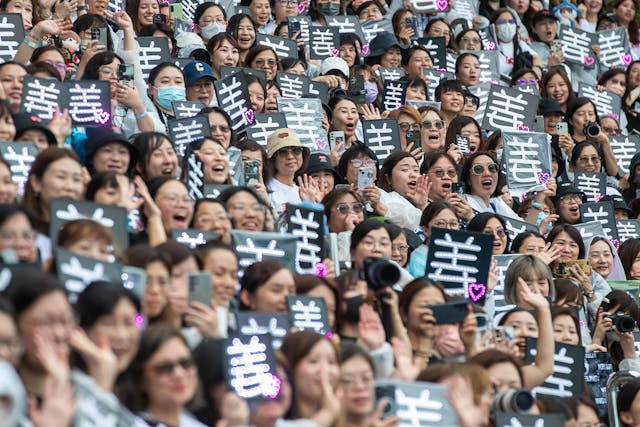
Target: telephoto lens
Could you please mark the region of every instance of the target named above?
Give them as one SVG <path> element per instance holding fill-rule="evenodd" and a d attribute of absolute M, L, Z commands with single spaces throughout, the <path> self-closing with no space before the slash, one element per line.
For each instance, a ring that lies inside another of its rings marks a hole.
<path fill-rule="evenodd" d="M 597 123 L 593 122 L 586 122 L 584 126 L 584 135 L 590 137 L 595 137 L 600 133 L 600 129 Z"/>
<path fill-rule="evenodd" d="M 532 407 L 534 403 L 534 397 L 530 392 L 524 389 L 510 389 L 508 390 L 499 392 L 494 396 L 493 405 L 493 410 L 496 412 L 524 413 L 529 411 Z"/>
<path fill-rule="evenodd" d="M 616 330 L 622 333 L 631 332 L 635 329 L 636 323 L 632 317 L 627 315 L 623 313 L 615 313 L 617 314 L 612 314 L 605 316 L 612 320 L 613 326 L 615 326 Z"/>
<path fill-rule="evenodd" d="M 363 261 L 363 268 L 359 272 L 359 278 L 366 281 L 368 286 L 371 290 L 376 291 L 393 285 L 399 281 L 400 277 L 400 271 L 396 266 L 388 260 L 384 258 L 367 257 Z"/>

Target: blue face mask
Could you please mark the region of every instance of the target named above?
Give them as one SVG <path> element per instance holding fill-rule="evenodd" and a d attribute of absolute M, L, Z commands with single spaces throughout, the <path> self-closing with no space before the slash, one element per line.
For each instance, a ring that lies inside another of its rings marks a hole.
<path fill-rule="evenodd" d="M 168 110 L 172 110 L 172 101 L 186 101 L 186 88 L 179 86 L 166 86 L 164 87 L 157 87 L 157 94 L 156 102 L 162 107 Z"/>

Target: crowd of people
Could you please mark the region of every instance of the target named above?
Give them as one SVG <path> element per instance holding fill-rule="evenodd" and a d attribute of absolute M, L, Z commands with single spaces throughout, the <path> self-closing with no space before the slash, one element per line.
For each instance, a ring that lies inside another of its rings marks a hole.
<path fill-rule="evenodd" d="M 589 386 L 580 394 L 550 397 L 538 392 L 526 408 L 495 402 L 510 391 L 528 394 L 554 374 L 554 342 L 583 348 L 584 354 L 599 353 L 609 361 L 613 372 L 640 371 L 634 336 L 640 316 L 637 297 L 640 277 L 640 234 L 619 240 L 581 234 L 583 191 L 574 185 L 575 172 L 604 172 L 616 220 L 636 220 L 640 213 L 640 152 L 623 161 L 614 155 L 612 139 L 640 133 L 640 25 L 635 0 L 499 0 L 438 1 L 432 10 L 417 0 L 242 0 L 238 3 L 197 2 L 188 20 L 183 15 L 190 5 L 152 0 L 130 0 L 124 4 L 102 0 L 1 0 L 0 13 L 20 15 L 26 33 L 13 59 L 0 65 L 0 142 L 31 144 L 37 154 L 22 182 L 10 157 L 0 159 L 0 426 L 242 426 L 393 427 L 404 416 L 391 410 L 393 395 L 381 398 L 376 382 L 444 384 L 446 402 L 456 415 L 438 425 L 476 427 L 494 425 L 497 412 L 512 410 L 535 416 L 559 413 L 566 427 L 597 427 L 615 418 L 618 426 L 640 426 L 640 379 L 630 379 L 614 390 L 608 420 Z M 481 101 L 474 89 L 480 84 L 481 52 L 497 50 L 499 78 L 492 84 L 526 89 L 538 97 L 537 115 L 551 148 L 551 174 L 537 191 L 512 196 L 504 172 L 502 131 L 482 128 Z M 323 299 L 331 333 L 321 334 L 308 329 L 289 331 L 274 352 L 279 392 L 264 399 L 242 399 L 222 355 L 238 331 L 237 313 L 286 314 L 290 295 L 305 295 Z M 332 142 L 324 151 L 303 143 L 294 128 L 278 128 L 264 141 L 254 141 L 218 103 L 214 83 L 223 78 L 222 66 L 243 69 L 253 113 L 278 113 L 283 93 L 276 79 L 280 72 L 300 75 L 327 89 L 319 132 Z M 484 304 L 450 294 L 442 284 L 425 277 L 433 229 L 460 230 L 491 235 L 491 256 L 517 255 L 501 275 L 495 259 L 491 261 Z M 312 275 L 286 268 L 286 260 L 267 259 L 241 266 L 234 232 L 282 233 L 287 205 L 323 210 L 325 234 L 335 233 L 338 247 L 326 248 Z M 112 123 L 98 128 L 76 127 L 62 105 L 45 121 L 25 111 L 23 96 L 26 75 L 59 81 L 109 81 Z M 189 146 L 202 165 L 203 182 L 221 188 L 218 197 L 194 199 L 186 180 L 190 168 L 167 131 L 180 101 L 200 101 L 211 132 Z M 594 34 L 623 27 L 627 53 L 619 68 L 606 66 L 596 57 L 593 68 L 567 61 L 558 36 L 563 26 Z M 145 273 L 138 293 L 119 283 L 101 279 L 70 291 L 55 260 L 62 249 L 104 263 L 134 267 Z M 51 234 L 52 204 L 57 199 L 92 202 L 126 209 L 128 245 L 121 248 L 112 228 L 92 218 L 72 218 Z M 391 29 L 362 40 L 360 31 L 342 33 L 331 57 L 312 60 L 302 25 L 322 26 L 339 16 L 355 17 L 363 29 L 374 22 Z M 395 119 L 401 148 L 382 159 L 364 141 L 363 120 Z M 172 61 L 160 63 L 143 78 L 138 37 L 166 38 Z M 455 58 L 455 69 L 435 87 L 427 72 L 434 69 L 433 53 L 424 42 L 443 38 L 446 55 Z M 385 258 L 398 273 L 395 282 L 374 288 L 362 272 L 370 258 Z M 403 105 L 384 111 L 384 69 L 395 69 L 406 86 Z M 603 115 L 592 99 L 577 96 L 580 83 L 620 96 L 620 112 Z M 272 47 L 255 42 L 259 33 L 296 40 L 299 58 L 280 58 Z M 173 239 L 175 229 L 213 232 L 216 237 L 193 249 Z M 258 169 L 256 176 L 245 184 L 232 176 L 230 152 L 241 151 L 240 161 Z M 210 280 L 210 301 L 191 301 L 190 280 L 202 273 Z M 436 318 L 436 308 L 456 300 L 466 307 L 463 319 Z M 528 222 L 530 229 L 509 237 L 507 220 Z M 529 339 L 535 337 L 535 358 L 526 357 Z M 513 307 L 500 312 L 500 300 Z"/>

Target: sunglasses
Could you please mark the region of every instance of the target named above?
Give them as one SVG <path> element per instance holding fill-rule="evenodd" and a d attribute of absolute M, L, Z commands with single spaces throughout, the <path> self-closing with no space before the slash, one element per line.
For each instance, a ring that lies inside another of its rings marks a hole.
<path fill-rule="evenodd" d="M 359 213 L 363 212 L 365 206 L 361 203 L 357 203 L 357 202 L 350 205 L 346 203 L 340 203 L 336 205 L 336 209 L 339 213 L 344 215 L 348 214 L 350 210 L 355 213 Z"/>
<path fill-rule="evenodd" d="M 485 170 L 485 166 L 481 164 L 477 164 L 472 166 L 471 170 L 473 174 L 478 176 L 483 174 L 487 169 L 490 174 L 496 174 L 498 171 L 499 166 L 494 163 L 492 163 L 487 165 Z"/>
<path fill-rule="evenodd" d="M 192 369 L 194 366 L 194 362 L 192 358 L 183 358 L 174 362 L 170 361 L 160 363 L 149 368 L 157 375 L 164 375 L 164 376 L 172 374 L 175 368 L 179 366 L 186 371 Z"/>
<path fill-rule="evenodd" d="M 286 147 L 279 150 L 278 150 L 276 154 L 283 157 L 287 156 L 291 153 L 294 155 L 300 155 L 304 152 L 302 147 Z"/>
<path fill-rule="evenodd" d="M 518 85 L 534 85 L 538 83 L 537 79 L 529 79 L 531 80 L 524 79 L 520 79 L 516 81 Z"/>
<path fill-rule="evenodd" d="M 449 178 L 454 179 L 457 175 L 457 171 L 453 169 L 445 171 L 446 170 L 438 169 L 433 172 L 436 177 L 439 178 L 443 178 L 446 174 Z"/>
<path fill-rule="evenodd" d="M 439 130 L 444 128 L 445 124 L 443 120 L 436 120 L 432 121 L 426 120 L 422 122 L 422 126 L 427 129 L 432 129 L 430 128 L 434 127 Z"/>
<path fill-rule="evenodd" d="M 605 133 L 611 134 L 618 135 L 621 133 L 621 130 L 617 128 L 605 127 L 601 128 L 605 131 Z"/>

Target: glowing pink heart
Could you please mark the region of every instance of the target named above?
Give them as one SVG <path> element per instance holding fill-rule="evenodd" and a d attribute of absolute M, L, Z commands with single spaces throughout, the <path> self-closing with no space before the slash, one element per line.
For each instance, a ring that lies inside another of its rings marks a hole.
<path fill-rule="evenodd" d="M 517 128 L 518 130 L 527 131 L 529 131 L 529 127 L 525 125 L 519 124 L 518 123 Z"/>
<path fill-rule="evenodd" d="M 275 399 L 279 395 L 281 388 L 282 381 L 276 376 L 271 374 L 271 379 L 264 384 L 265 389 L 265 393 L 264 393 L 267 397 L 271 399 Z"/>
<path fill-rule="evenodd" d="M 326 277 L 328 272 L 328 270 L 326 264 L 322 262 L 318 262 L 317 264 L 316 262 L 316 276 L 321 277 Z"/>
<path fill-rule="evenodd" d="M 468 288 L 469 298 L 470 298 L 472 302 L 476 302 L 482 298 L 485 295 L 486 291 L 486 287 L 484 284 L 478 283 L 470 283 L 472 284 L 468 284 Z"/>
<path fill-rule="evenodd" d="M 321 138 L 317 138 L 315 142 L 316 148 L 319 150 L 323 151 L 327 146 L 327 141 Z"/>
<path fill-rule="evenodd" d="M 495 50 L 496 44 L 492 41 L 490 41 L 486 43 L 486 49 L 490 51 L 491 51 Z"/>
<path fill-rule="evenodd" d="M 619 114 L 611 112 L 607 113 L 607 115 L 617 120 L 619 120 L 620 117 Z"/>
<path fill-rule="evenodd" d="M 446 0 L 437 0 L 436 3 L 436 7 L 441 11 L 443 11 L 447 9 L 449 5 L 448 1 Z"/>
<path fill-rule="evenodd" d="M 595 202 L 599 202 L 603 199 L 604 199 L 605 196 L 601 194 L 596 194 L 594 200 L 595 198 Z"/>
<path fill-rule="evenodd" d="M 628 66 L 632 61 L 632 55 L 630 54 L 624 54 L 621 59 L 622 59 L 623 63 Z"/>
<path fill-rule="evenodd" d="M 306 8 L 306 6 L 304 2 L 299 2 L 298 5 L 298 14 L 301 14 L 305 12 Z"/>
<path fill-rule="evenodd" d="M 110 118 L 111 117 L 109 112 L 100 110 L 102 111 L 94 113 L 94 116 L 98 124 L 103 124 L 103 125 L 109 122 Z"/>
<path fill-rule="evenodd" d="M 339 49 L 335 48 L 332 48 L 330 54 L 332 57 L 336 57 L 338 56 L 340 52 Z"/>
<path fill-rule="evenodd" d="M 445 68 L 440 67 L 435 69 L 437 70 L 435 71 L 441 72 L 445 72 L 448 70 Z"/>
<path fill-rule="evenodd" d="M 543 185 L 547 185 L 548 182 L 550 178 L 550 174 L 546 172 L 538 172 L 537 174 L 538 182 Z"/>
<path fill-rule="evenodd" d="M 585 56 L 584 59 L 584 63 L 586 66 L 590 66 L 594 64 L 596 59 L 591 56 Z"/>
<path fill-rule="evenodd" d="M 500 83 L 496 80 L 492 80 L 490 81 L 491 85 L 497 85 Z"/>
<path fill-rule="evenodd" d="M 610 239 L 611 244 L 618 250 L 620 246 L 620 241 L 617 239 Z"/>
<path fill-rule="evenodd" d="M 253 109 L 247 109 L 243 114 L 246 121 L 246 123 L 250 125 L 254 123 L 255 115 L 255 113 Z"/>
<path fill-rule="evenodd" d="M 368 44 L 364 44 L 363 46 L 362 44 L 361 53 L 364 55 L 368 55 L 369 53 L 369 46 Z"/>

